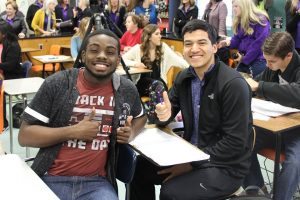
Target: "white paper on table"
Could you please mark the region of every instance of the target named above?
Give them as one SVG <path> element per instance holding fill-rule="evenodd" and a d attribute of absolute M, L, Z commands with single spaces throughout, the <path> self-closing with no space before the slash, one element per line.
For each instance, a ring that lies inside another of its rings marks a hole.
<path fill-rule="evenodd" d="M 271 118 L 270 117 L 259 113 L 254 112 L 252 113 L 253 115 L 253 119 L 261 120 L 263 121 L 267 121 Z"/>
<path fill-rule="evenodd" d="M 41 56 L 35 56 L 35 57 L 44 61 L 55 60 L 62 60 L 70 58 L 70 56 L 62 55 L 43 55 Z"/>
<path fill-rule="evenodd" d="M 208 160 L 210 155 L 204 153 L 199 149 L 178 136 L 166 133 L 158 128 L 149 128 L 144 130 L 137 136 L 136 136 L 134 140 L 129 143 L 131 145 L 139 152 L 160 166 L 166 166 L 195 161 Z"/>
<path fill-rule="evenodd" d="M 267 116 L 274 117 L 280 116 L 288 113 L 299 112 L 300 112 L 300 110 L 298 109 L 293 108 L 284 106 L 281 105 L 270 101 L 261 100 L 261 99 L 252 98 L 252 102 L 251 107 L 252 112 L 254 112 L 262 114 Z"/>

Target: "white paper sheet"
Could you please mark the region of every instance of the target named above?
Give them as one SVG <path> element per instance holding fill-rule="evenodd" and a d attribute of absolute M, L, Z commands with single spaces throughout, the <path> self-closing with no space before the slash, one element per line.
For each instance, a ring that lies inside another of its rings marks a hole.
<path fill-rule="evenodd" d="M 133 147 L 139 151 L 145 156 L 149 158 L 153 161 L 160 166 L 166 166 L 195 161 L 205 160 L 209 159 L 209 155 L 204 153 L 199 149 L 178 136 L 166 133 L 161 130 L 157 128 L 148 128 L 150 129 L 145 129 L 132 141 L 130 143 Z"/>
<path fill-rule="evenodd" d="M 274 103 L 270 101 L 261 100 L 261 99 L 252 98 L 252 104 L 251 106 L 252 112 L 263 114 L 263 115 L 271 117 L 275 117 L 283 115 L 288 113 L 299 112 L 300 112 L 300 110 L 298 109 L 288 107 L 280 105 L 281 104 Z"/>
<path fill-rule="evenodd" d="M 253 119 L 261 120 L 263 121 L 267 121 L 271 118 L 270 117 L 259 113 L 253 112 Z"/>

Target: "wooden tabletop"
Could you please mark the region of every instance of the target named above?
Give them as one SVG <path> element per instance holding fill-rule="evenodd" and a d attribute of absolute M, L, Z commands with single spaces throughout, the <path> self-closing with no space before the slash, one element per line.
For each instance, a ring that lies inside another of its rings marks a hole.
<path fill-rule="evenodd" d="M 254 119 L 253 122 L 254 125 L 261 128 L 271 131 L 274 133 L 280 133 L 289 130 L 289 129 L 300 128 L 300 112 L 296 113 L 288 114 L 277 117 L 271 117 L 270 119 L 266 121 Z"/>
<path fill-rule="evenodd" d="M 29 48 L 25 47 L 27 48 L 21 48 L 21 52 L 23 53 L 32 52 L 40 51 L 41 50 L 37 48 L 33 48 L 27 47 Z"/>
<path fill-rule="evenodd" d="M 34 59 L 44 64 L 53 63 L 61 63 L 70 62 L 74 62 L 73 58 L 70 56 L 58 55 L 60 56 L 50 55 L 45 55 L 43 56 L 33 56 Z"/>
<path fill-rule="evenodd" d="M 70 49 L 71 48 L 70 45 L 60 45 L 62 49 L 63 48 Z"/>
<path fill-rule="evenodd" d="M 152 72 L 152 70 L 143 68 L 138 68 L 132 67 L 129 69 L 129 73 L 132 74 L 136 74 L 147 73 Z M 126 75 L 126 73 L 123 68 L 122 66 L 118 66 L 117 70 L 116 71 L 117 74 L 122 75 Z"/>

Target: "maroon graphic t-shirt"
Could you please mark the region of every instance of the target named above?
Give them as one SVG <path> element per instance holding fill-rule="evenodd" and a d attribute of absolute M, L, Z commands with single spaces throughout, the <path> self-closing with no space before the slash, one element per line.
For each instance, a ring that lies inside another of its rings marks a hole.
<path fill-rule="evenodd" d="M 60 151 L 52 166 L 48 172 L 49 175 L 70 176 L 106 176 L 106 172 L 105 168 L 107 157 L 108 145 L 110 141 L 110 137 L 112 126 L 114 102 L 113 89 L 112 82 L 100 86 L 91 84 L 84 79 L 83 70 L 80 70 L 77 81 L 77 88 L 79 92 L 79 96 L 73 109 L 73 113 L 69 121 L 70 125 L 76 124 L 86 116 L 89 115 L 94 107 L 96 111 L 96 114 L 93 120 L 100 122 L 98 137 L 91 142 L 87 142 L 80 140 L 71 140 L 64 142 Z"/>

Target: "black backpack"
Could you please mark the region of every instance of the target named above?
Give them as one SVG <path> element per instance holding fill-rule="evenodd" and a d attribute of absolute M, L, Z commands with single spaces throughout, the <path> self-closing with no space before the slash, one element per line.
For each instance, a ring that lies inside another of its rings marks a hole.
<path fill-rule="evenodd" d="M 24 106 L 23 103 L 19 103 L 15 104 L 12 108 L 13 118 L 13 127 L 16 128 L 20 128 L 21 122 L 21 116 L 24 110 Z"/>

